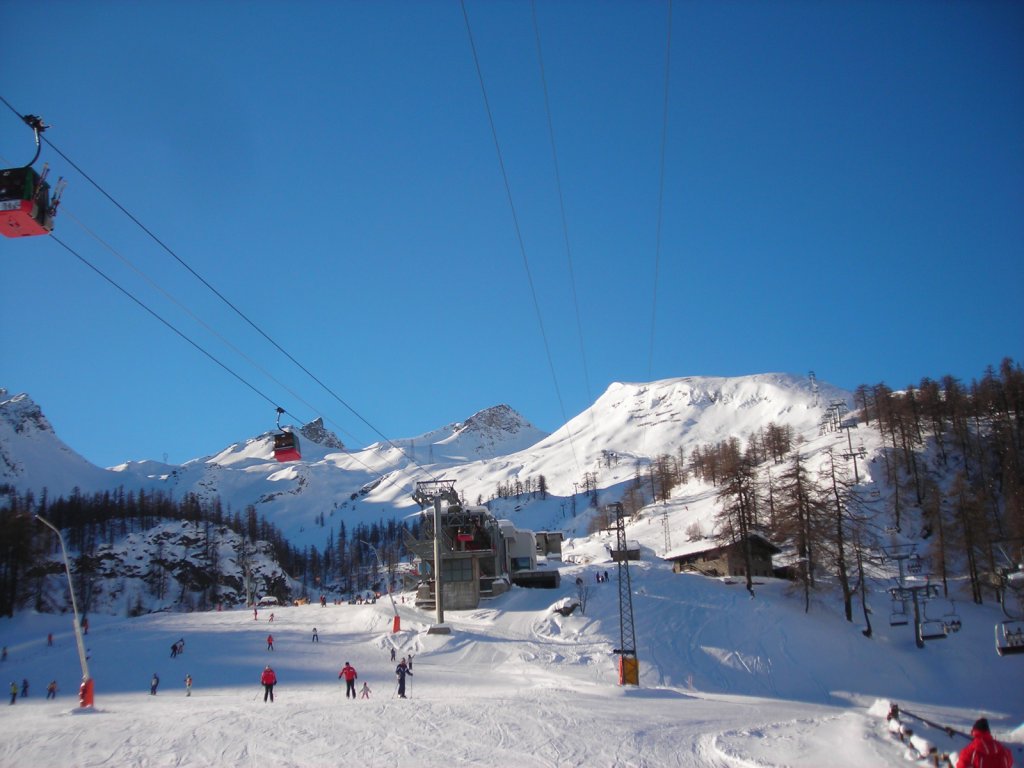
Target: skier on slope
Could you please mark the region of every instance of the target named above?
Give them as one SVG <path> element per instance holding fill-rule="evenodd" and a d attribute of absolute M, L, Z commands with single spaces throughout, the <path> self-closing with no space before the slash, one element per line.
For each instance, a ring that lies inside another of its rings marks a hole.
<path fill-rule="evenodd" d="M 351 697 L 354 701 L 356 697 L 355 682 L 358 676 L 355 668 L 351 666 L 347 661 L 338 675 L 339 679 L 344 678 L 346 682 L 346 698 L 349 698 L 349 693 L 351 693 Z"/>
<path fill-rule="evenodd" d="M 397 693 L 400 698 L 406 698 L 405 692 L 406 682 L 406 676 L 414 674 L 409 668 L 404 656 L 397 666 L 395 673 L 398 679 L 398 684 Z"/>
<path fill-rule="evenodd" d="M 266 703 L 268 698 L 272 704 L 274 700 L 274 694 L 273 689 L 277 682 L 276 675 L 270 666 L 271 665 L 267 665 L 261 675 L 260 680 L 265 689 L 264 698 L 264 703 Z"/>

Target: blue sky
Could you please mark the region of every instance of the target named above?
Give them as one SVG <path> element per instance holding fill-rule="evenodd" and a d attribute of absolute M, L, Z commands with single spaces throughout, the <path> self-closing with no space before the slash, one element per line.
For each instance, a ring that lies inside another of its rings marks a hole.
<path fill-rule="evenodd" d="M 321 415 L 348 444 L 411 436 L 505 402 L 549 432 L 588 406 L 611 382 L 814 370 L 819 379 L 847 388 L 884 381 L 894 388 L 950 373 L 968 382 L 1007 355 L 1020 362 L 1024 348 L 1024 4 L 1007 2 L 674 2 L 664 163 L 662 167 L 668 4 L 664 2 L 538 2 L 536 30 L 527 0 L 465 3 L 514 207 L 510 206 L 459 1 L 436 2 L 4 2 L 6 36 L 35 43 L 0 48 L 1 95 L 19 112 L 40 114 L 51 125 L 41 159 L 70 180 L 55 235 L 247 381 L 242 383 L 115 289 L 49 237 L 0 242 L 6 290 L 1 304 L 0 386 L 36 398 L 64 441 L 99 465 L 146 458 L 186 461 L 274 427 L 274 402 L 302 421 Z M 331 391 L 325 392 L 92 187 L 54 148 L 59 149 Z M 31 131 L 0 104 L 0 162 L 20 166 L 32 156 Z M 559 199 L 537 50 L 539 28 L 562 195 Z M 579 318 L 577 325 L 566 240 L 571 251 Z"/>

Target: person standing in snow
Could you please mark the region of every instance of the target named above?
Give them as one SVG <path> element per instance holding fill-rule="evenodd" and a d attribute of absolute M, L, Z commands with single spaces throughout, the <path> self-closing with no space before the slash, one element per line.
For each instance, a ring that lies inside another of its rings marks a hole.
<path fill-rule="evenodd" d="M 356 699 L 355 681 L 358 676 L 356 670 L 347 661 L 339 673 L 339 679 L 344 677 L 346 684 L 346 698 L 349 698 L 349 693 L 351 693 L 351 699 Z"/>
<path fill-rule="evenodd" d="M 192 678 L 190 674 L 187 674 L 184 681 L 186 689 L 186 696 L 190 698 L 192 686 Z"/>
<path fill-rule="evenodd" d="M 27 698 L 29 694 L 29 684 L 27 678 L 23 678 L 22 684 L 21 695 L 22 698 Z"/>
<path fill-rule="evenodd" d="M 412 672 L 409 668 L 405 658 L 403 657 L 396 668 L 395 673 L 398 679 L 398 684 L 397 693 L 400 698 L 406 698 L 405 691 L 407 675 L 412 675 Z"/>
<path fill-rule="evenodd" d="M 312 642 L 319 642 L 317 629 L 315 626 L 313 629 L 312 640 Z"/>
<path fill-rule="evenodd" d="M 957 768 L 1013 768 L 1013 759 L 1010 750 L 993 738 L 986 718 L 981 718 L 974 723 L 971 732 L 972 740 L 968 746 L 959 753 Z"/>
<path fill-rule="evenodd" d="M 393 663 L 394 662 L 396 658 L 396 648 L 392 647 L 390 651 L 390 659 Z"/>
<path fill-rule="evenodd" d="M 176 642 L 172 644 L 171 649 L 170 657 L 174 659 L 177 655 L 178 651 L 178 645 Z"/>
<path fill-rule="evenodd" d="M 268 634 L 267 639 L 267 648 L 270 652 L 274 650 L 273 643 L 273 638 L 272 634 Z"/>
<path fill-rule="evenodd" d="M 15 704 L 17 698 L 18 692 L 18 687 L 16 682 L 12 681 L 10 684 L 10 693 L 11 697 L 10 704 L 11 705 Z"/>
<path fill-rule="evenodd" d="M 47 692 L 46 696 L 47 700 L 56 698 L 57 688 L 57 684 L 55 680 L 52 680 L 47 687 Z"/>
<path fill-rule="evenodd" d="M 264 703 L 266 703 L 269 696 L 269 700 L 272 704 L 274 700 L 274 694 L 273 689 L 277 682 L 276 674 L 268 664 L 261 675 L 260 681 L 263 686 L 265 691 L 264 696 Z"/>
<path fill-rule="evenodd" d="M 151 679 L 151 695 L 156 695 L 160 680 L 157 674 L 155 671 Z"/>

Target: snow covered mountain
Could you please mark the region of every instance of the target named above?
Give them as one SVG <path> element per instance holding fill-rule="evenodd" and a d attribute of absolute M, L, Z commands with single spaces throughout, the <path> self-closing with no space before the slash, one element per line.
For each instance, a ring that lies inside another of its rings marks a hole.
<path fill-rule="evenodd" d="M 150 460 L 133 461 L 108 469 L 96 468 L 59 440 L 37 405 L 25 394 L 0 399 L 0 481 L 23 491 L 48 489 L 49 496 L 67 495 L 75 486 L 86 493 L 113 489 L 163 491 L 178 499 L 191 492 L 207 502 L 219 497 L 225 508 L 240 510 L 252 505 L 297 545 L 322 546 L 331 527 L 396 515 L 400 517 L 418 511 L 410 496 L 417 481 L 442 477 L 456 480 L 456 487 L 470 503 L 491 498 L 499 484 L 544 481 L 549 496 L 541 500 L 535 493 L 507 505 L 498 500 L 501 513 L 534 528 L 562 528 L 566 503 L 583 490 L 585 476 L 594 478 L 603 503 L 616 500 L 623 484 L 653 458 L 734 436 L 743 437 L 771 422 L 792 427 L 797 434 L 816 431 L 827 403 L 837 399 L 850 402 L 849 393 L 796 376 L 767 374 L 732 378 L 690 377 L 643 383 L 614 383 L 594 404 L 550 436 L 538 429 L 507 405 L 499 405 L 416 437 L 377 442 L 362 449 L 348 449 L 319 422 L 303 426 L 303 460 L 281 464 L 273 460 L 271 432 L 251 437 L 179 466 Z"/>
<path fill-rule="evenodd" d="M 496 510 L 528 527 L 570 530 L 583 519 L 569 520 L 565 512 L 580 496 L 587 481 L 595 484 L 601 504 L 619 499 L 623 485 L 658 455 L 672 455 L 733 436 L 743 438 L 769 423 L 790 426 L 796 434 L 816 434 L 827 404 L 837 400 L 850 404 L 849 392 L 786 374 L 765 374 L 731 378 L 687 377 L 644 383 L 615 383 L 592 405 L 550 436 L 535 427 L 508 405 L 498 405 L 416 437 L 382 441 L 360 449 L 347 449 L 319 420 L 301 428 L 303 460 L 281 464 L 273 459 L 271 432 L 251 437 L 179 466 L 150 460 L 133 461 L 108 469 L 96 468 L 63 443 L 53 431 L 38 405 L 25 394 L 0 399 L 0 481 L 20 491 L 47 489 L 51 497 L 68 494 L 75 487 L 86 493 L 116 489 L 162 491 L 178 499 L 190 493 L 207 502 L 219 497 L 224 508 L 240 510 L 252 505 L 296 546 L 323 546 L 332 527 L 396 516 L 400 518 L 418 511 L 411 497 L 417 481 L 443 478 L 456 480 L 456 489 L 471 503 L 492 499 L 498 485 L 519 482 L 535 489 L 543 475 L 546 499 L 533 492 L 516 499 L 495 499 Z"/>

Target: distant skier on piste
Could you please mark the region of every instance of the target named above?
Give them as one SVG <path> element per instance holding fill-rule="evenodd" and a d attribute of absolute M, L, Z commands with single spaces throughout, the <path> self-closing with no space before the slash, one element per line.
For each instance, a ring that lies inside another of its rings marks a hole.
<path fill-rule="evenodd" d="M 414 674 L 408 667 L 405 657 L 403 657 L 397 666 L 395 673 L 398 679 L 397 695 L 401 698 L 407 698 L 405 694 L 406 688 L 406 676 Z"/>
<path fill-rule="evenodd" d="M 271 704 L 274 700 L 274 694 L 273 689 L 277 682 L 276 674 L 268 664 L 261 675 L 260 681 L 264 688 L 264 704 L 269 699 Z"/>
<path fill-rule="evenodd" d="M 357 698 L 355 687 L 355 681 L 358 676 L 355 668 L 351 666 L 347 661 L 338 675 L 339 679 L 344 678 L 346 682 L 346 698 L 349 698 L 350 693 L 353 700 Z"/>

